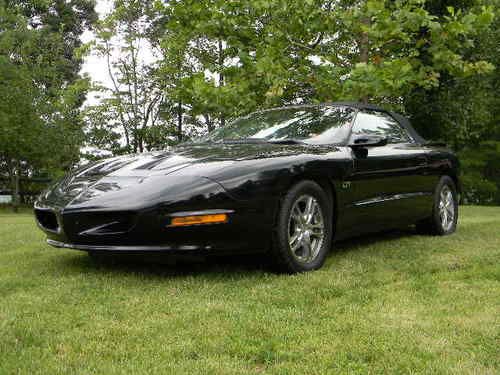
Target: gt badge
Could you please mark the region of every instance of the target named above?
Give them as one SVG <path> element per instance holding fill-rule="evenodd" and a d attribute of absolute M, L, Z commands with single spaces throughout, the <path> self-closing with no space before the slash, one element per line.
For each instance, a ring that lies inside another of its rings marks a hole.
<path fill-rule="evenodd" d="M 345 189 L 349 189 L 351 187 L 351 183 L 350 181 L 346 181 L 342 183 L 342 188 Z"/>

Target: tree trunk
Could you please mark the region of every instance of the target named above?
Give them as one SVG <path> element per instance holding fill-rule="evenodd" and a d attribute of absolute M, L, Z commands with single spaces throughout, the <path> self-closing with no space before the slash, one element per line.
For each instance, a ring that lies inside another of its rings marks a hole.
<path fill-rule="evenodd" d="M 224 86 L 225 84 L 224 80 L 224 76 L 222 72 L 224 67 L 224 63 L 223 44 L 221 39 L 219 39 L 218 42 L 218 54 L 219 74 L 219 83 L 218 81 L 219 88 Z M 225 124 L 225 117 L 224 113 L 221 113 L 220 116 L 219 120 L 220 122 L 220 126 L 224 126 Z"/>
<path fill-rule="evenodd" d="M 134 154 L 138 152 L 138 144 L 137 133 L 135 130 L 133 133 L 133 152 Z"/>
<path fill-rule="evenodd" d="M 17 164 L 13 172 L 13 197 L 12 204 L 13 210 L 14 212 L 18 212 L 18 210 L 20 202 L 20 164 L 18 161 Z"/>
<path fill-rule="evenodd" d="M 369 38 L 367 33 L 362 31 L 361 36 L 361 37 L 359 41 L 359 45 L 360 61 L 362 63 L 368 64 L 369 60 Z M 360 99 L 362 103 L 367 104 L 368 104 L 369 99 L 368 95 L 363 95 Z M 364 18 L 362 21 L 363 24 L 369 26 L 370 22 L 369 18 Z"/>
<path fill-rule="evenodd" d="M 129 134 L 128 130 L 125 125 L 123 125 L 124 133 L 125 134 L 126 146 L 127 152 L 130 152 L 130 141 Z"/>
<path fill-rule="evenodd" d="M 177 109 L 177 133 L 178 141 L 181 142 L 183 137 L 182 131 L 183 123 L 183 116 L 182 103 L 183 102 L 179 101 Z"/>
<path fill-rule="evenodd" d="M 211 120 L 210 115 L 204 114 L 205 121 L 207 125 L 207 129 L 209 133 L 210 132 L 215 129 L 214 128 L 212 118 Z"/>

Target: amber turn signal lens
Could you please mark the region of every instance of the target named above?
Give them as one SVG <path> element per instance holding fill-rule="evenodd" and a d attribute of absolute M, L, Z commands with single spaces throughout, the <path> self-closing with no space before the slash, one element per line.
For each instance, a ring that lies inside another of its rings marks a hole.
<path fill-rule="evenodd" d="M 188 226 L 193 225 L 212 224 L 225 223 L 229 220 L 227 214 L 211 214 L 209 215 L 198 215 L 192 216 L 176 217 L 171 220 L 170 226 L 173 227 Z"/>

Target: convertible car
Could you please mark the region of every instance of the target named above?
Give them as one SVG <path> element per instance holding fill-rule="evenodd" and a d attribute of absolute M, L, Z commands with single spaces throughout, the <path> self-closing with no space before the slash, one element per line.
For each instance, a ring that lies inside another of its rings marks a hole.
<path fill-rule="evenodd" d="M 371 105 L 355 103 L 332 103 L 319 105 L 294 106 L 262 111 L 240 118 L 200 139 L 182 144 L 170 150 L 109 158 L 78 169 L 44 192 L 35 203 L 35 215 L 39 226 L 48 236 L 47 242 L 52 246 L 86 251 L 90 254 L 164 252 L 175 254 L 230 254 L 238 252 L 264 252 L 281 270 L 292 273 L 318 269 L 336 240 L 371 232 L 415 224 L 418 231 L 436 235 L 446 235 L 454 232 L 457 226 L 459 185 L 458 176 L 458 161 L 454 154 L 442 145 L 428 143 L 417 134 L 404 117 Z"/>

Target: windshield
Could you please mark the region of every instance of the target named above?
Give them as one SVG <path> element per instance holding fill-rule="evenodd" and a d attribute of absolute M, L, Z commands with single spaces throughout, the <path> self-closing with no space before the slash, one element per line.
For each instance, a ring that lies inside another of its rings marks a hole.
<path fill-rule="evenodd" d="M 196 141 L 201 142 L 215 142 L 248 140 L 252 141 L 283 142 L 290 140 L 313 144 L 332 143 L 338 143 L 342 141 L 343 129 L 350 124 L 354 114 L 354 108 L 339 106 L 317 106 L 315 107 L 295 107 L 259 112 L 237 119 L 228 125 L 212 131 L 208 135 Z"/>

